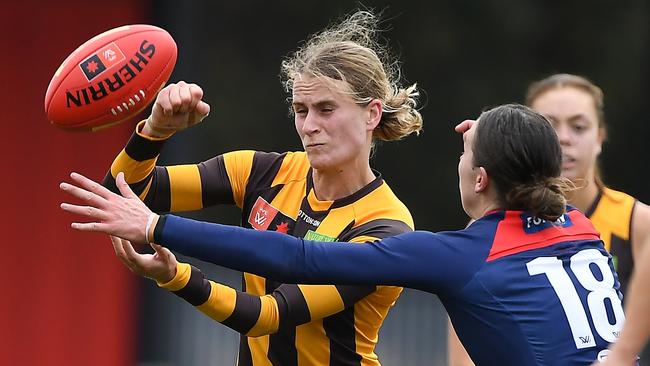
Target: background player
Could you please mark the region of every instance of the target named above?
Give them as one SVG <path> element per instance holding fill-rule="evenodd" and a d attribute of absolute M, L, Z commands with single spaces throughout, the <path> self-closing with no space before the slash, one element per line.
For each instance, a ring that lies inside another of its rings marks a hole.
<path fill-rule="evenodd" d="M 546 118 L 522 106 L 505 105 L 483 113 L 476 124 L 468 120 L 456 127 L 463 134 L 464 151 L 458 166 L 459 186 L 463 208 L 475 222 L 462 231 L 434 233 L 420 231 L 400 235 L 367 245 L 356 246 L 342 243 L 319 243 L 272 233 L 264 233 L 221 225 L 203 223 L 170 215 L 158 216 L 145 207 L 129 189 L 120 173 L 117 184 L 125 198 L 107 191 L 81 175 L 72 175 L 81 188 L 64 183 L 61 187 L 78 198 L 90 198 L 91 207 L 62 204 L 62 209 L 102 220 L 94 223 L 73 223 L 73 228 L 107 233 L 137 242 L 157 242 L 182 253 L 230 267 L 255 271 L 290 281 L 333 282 L 349 284 L 389 284 L 411 287 L 437 294 L 445 306 L 458 333 L 473 359 L 480 365 L 587 365 L 605 354 L 607 345 L 615 340 L 624 320 L 617 280 L 609 256 L 591 223 L 580 211 L 571 208 L 565 213 L 565 191 L 571 186 L 561 175 L 562 154 L 557 136 Z M 129 246 L 128 241 L 115 240 L 123 246 Z M 155 223 L 146 229 L 147 219 Z M 156 247 L 159 252 L 166 253 L 166 249 Z"/>
<path fill-rule="evenodd" d="M 209 113 L 209 107 L 203 100 L 201 87 L 181 82 L 165 87 L 158 95 L 150 117 L 138 125 L 136 132 L 112 165 L 104 183 L 116 191 L 114 176 L 124 170 L 127 181 L 149 207 L 158 212 L 194 210 L 217 204 L 235 204 L 242 209 L 242 226 L 259 230 L 273 230 L 311 239 L 362 242 L 378 239 L 413 230 L 413 222 L 408 209 L 396 198 L 379 173 L 370 169 L 369 158 L 375 140 L 394 141 L 421 129 L 422 119 L 416 108 L 416 87 L 400 87 L 398 66 L 388 60 L 385 50 L 375 40 L 377 18 L 372 13 L 360 11 L 311 38 L 282 64 L 284 84 L 291 97 L 296 130 L 302 141 L 305 152 L 272 153 L 240 151 L 223 154 L 200 164 L 162 167 L 155 164 L 165 140 L 175 132 L 200 122 Z M 197 268 L 181 262 L 178 266 L 179 277 L 161 285 L 189 302 L 207 315 L 241 333 L 239 365 L 261 365 L 354 364 L 379 365 L 374 349 L 382 321 L 401 292 L 401 288 L 368 286 L 320 286 L 288 285 L 246 273 L 243 277 L 244 293 L 206 279 Z"/>
<path fill-rule="evenodd" d="M 562 175 L 570 179 L 578 188 L 568 194 L 569 202 L 588 216 L 600 234 L 606 249 L 613 255 L 613 261 L 621 286 L 621 291 L 624 295 L 634 267 L 634 259 L 640 254 L 642 245 L 650 240 L 650 207 L 638 201 L 633 197 L 625 193 L 611 189 L 604 184 L 598 164 L 598 159 L 607 136 L 607 132 L 604 115 L 604 95 L 599 87 L 584 77 L 570 74 L 555 74 L 531 84 L 527 93 L 526 102 L 528 106 L 547 117 L 551 122 L 559 137 L 563 153 Z M 452 332 L 450 336 L 450 356 L 456 366 L 471 364 Z"/>
<path fill-rule="evenodd" d="M 643 204 L 628 194 L 611 189 L 604 184 L 598 164 L 598 158 L 607 135 L 604 113 L 604 96 L 601 89 L 586 78 L 569 74 L 555 74 L 534 83 L 529 87 L 526 104 L 548 118 L 558 134 L 563 153 L 562 175 L 572 180 L 578 188 L 568 194 L 569 202 L 587 215 L 601 235 L 607 249 L 612 255 L 621 286 L 621 292 L 625 294 L 628 282 L 634 267 L 634 260 L 641 252 L 641 246 L 650 239 L 650 206 Z"/>

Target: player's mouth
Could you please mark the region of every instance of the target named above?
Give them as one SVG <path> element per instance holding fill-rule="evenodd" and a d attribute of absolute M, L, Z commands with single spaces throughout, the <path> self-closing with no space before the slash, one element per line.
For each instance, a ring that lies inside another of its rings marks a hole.
<path fill-rule="evenodd" d="M 306 150 L 307 149 L 312 149 L 320 147 L 325 145 L 325 143 L 309 143 L 305 145 Z"/>
<path fill-rule="evenodd" d="M 562 169 L 569 169 L 573 168 L 577 164 L 577 160 L 569 155 L 563 154 L 562 157 Z"/>

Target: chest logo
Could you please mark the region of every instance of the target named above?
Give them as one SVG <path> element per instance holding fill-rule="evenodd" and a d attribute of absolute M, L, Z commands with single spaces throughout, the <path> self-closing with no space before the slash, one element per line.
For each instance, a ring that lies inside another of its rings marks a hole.
<path fill-rule="evenodd" d="M 336 241 L 336 238 L 335 238 L 318 233 L 315 232 L 311 230 L 308 230 L 303 239 L 310 240 L 324 242 L 332 242 Z"/>
<path fill-rule="evenodd" d="M 295 226 L 295 221 L 283 213 L 278 209 L 269 203 L 262 197 L 258 197 L 252 208 L 248 218 L 248 222 L 251 226 L 253 228 L 257 230 L 271 230 L 286 233 L 290 233 L 293 229 L 294 224 Z"/>

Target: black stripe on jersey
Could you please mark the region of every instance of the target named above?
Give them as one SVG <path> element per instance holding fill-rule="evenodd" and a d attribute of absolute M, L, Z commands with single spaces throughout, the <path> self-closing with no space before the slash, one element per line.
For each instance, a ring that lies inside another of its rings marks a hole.
<path fill-rule="evenodd" d="M 615 269 L 618 275 L 618 279 L 620 284 L 620 290 L 625 296 L 627 288 L 633 269 L 634 264 L 631 249 L 631 242 L 623 239 L 614 234 L 611 234 L 610 241 L 610 252 L 612 256 L 616 258 L 616 267 Z"/>
<path fill-rule="evenodd" d="M 274 179 L 278 173 L 282 165 L 284 159 L 287 153 L 280 154 L 276 153 L 255 152 L 254 155 L 249 180 L 246 188 L 246 192 L 251 192 L 254 190 L 264 189 L 270 187 Z"/>
<path fill-rule="evenodd" d="M 237 366 L 253 366 L 251 352 L 248 343 L 248 337 L 242 334 L 240 334 L 239 352 Z"/>
<path fill-rule="evenodd" d="M 259 317 L 261 310 L 261 299 L 257 296 L 237 291 L 235 307 L 233 313 L 221 323 L 243 334 L 247 333 L 256 323 Z"/>
<path fill-rule="evenodd" d="M 207 301 L 211 292 L 211 286 L 209 282 L 198 268 L 191 266 L 191 273 L 189 281 L 185 287 L 177 291 L 173 291 L 173 293 L 182 298 L 194 306 L 199 306 Z"/>
<path fill-rule="evenodd" d="M 306 178 L 306 187 L 305 196 L 307 196 L 310 191 L 313 187 L 313 180 L 312 176 L 313 172 L 313 169 L 310 167 L 308 170 Z"/>
<path fill-rule="evenodd" d="M 348 196 L 335 201 L 330 208 L 332 209 L 349 205 L 357 201 L 379 187 L 383 184 L 383 180 L 381 174 L 377 171 L 373 170 L 373 174 L 374 174 L 376 178 L 368 184 L 352 194 Z"/>
<path fill-rule="evenodd" d="M 309 230 L 316 231 L 319 225 L 316 225 L 312 222 L 308 222 L 309 218 L 317 221 L 320 223 L 329 215 L 330 211 L 329 209 L 324 211 L 313 211 L 309 203 L 308 199 L 304 199 L 301 203 L 300 210 L 302 214 L 299 212 L 294 229 L 292 235 L 299 237 L 304 237 Z M 308 218 L 303 217 L 305 214 Z"/>
<path fill-rule="evenodd" d="M 109 170 L 103 180 L 102 183 L 103 186 L 108 189 L 112 192 L 118 194 L 120 194 L 119 190 L 116 185 L 116 181 L 115 179 L 112 175 L 110 170 Z"/>
<path fill-rule="evenodd" d="M 337 285 L 336 287 L 341 297 L 346 308 L 352 307 L 355 303 L 362 299 L 376 290 L 376 286 L 347 286 Z"/>
<path fill-rule="evenodd" d="M 278 313 L 280 321 L 280 328 L 292 327 L 309 322 L 311 320 L 309 308 L 303 294 L 298 286 L 293 284 L 282 284 L 277 290 L 273 292 L 272 296 L 275 298 L 278 305 Z"/>
<path fill-rule="evenodd" d="M 218 204 L 235 204 L 233 195 L 231 183 L 227 173 L 223 156 L 220 155 L 201 163 L 197 165 L 201 177 L 202 197 L 203 207 Z"/>
<path fill-rule="evenodd" d="M 343 311 L 323 319 L 323 327 L 327 336 L 330 340 L 330 366 L 360 366 L 362 358 L 356 351 L 356 345 L 354 319 L 354 307 L 349 307 Z"/>
<path fill-rule="evenodd" d="M 283 366 L 287 365 L 292 366 L 297 366 L 297 349 L 295 345 L 296 330 L 295 327 L 288 326 L 284 327 L 280 327 L 277 332 L 269 336 L 269 343 L 268 356 L 273 365 L 279 365 Z M 282 283 L 271 280 L 267 278 L 265 282 L 265 293 L 268 294 L 275 293 L 275 290 L 282 286 Z M 295 294 L 290 294 L 294 297 Z"/>
<path fill-rule="evenodd" d="M 158 220 L 154 229 L 153 241 L 154 243 L 159 242 L 161 241 L 162 231 L 165 225 L 165 223 L 167 216 L 165 215 L 160 215 Z"/>
<path fill-rule="evenodd" d="M 341 241 L 349 241 L 354 238 L 360 236 L 369 236 L 381 239 L 403 233 L 413 231 L 407 224 L 402 221 L 390 219 L 377 219 L 379 220 L 374 220 L 345 231 L 337 238 Z"/>
<path fill-rule="evenodd" d="M 169 174 L 166 168 L 156 166 L 152 179 L 150 190 L 145 198 L 144 202 L 153 212 L 170 212 L 171 208 L 171 195 Z"/>
<path fill-rule="evenodd" d="M 133 133 L 130 139 L 125 148 L 125 152 L 133 159 L 137 161 L 142 161 L 154 158 L 159 155 L 166 140 L 159 140 L 155 141 L 149 140 L 141 136 L 136 133 Z"/>

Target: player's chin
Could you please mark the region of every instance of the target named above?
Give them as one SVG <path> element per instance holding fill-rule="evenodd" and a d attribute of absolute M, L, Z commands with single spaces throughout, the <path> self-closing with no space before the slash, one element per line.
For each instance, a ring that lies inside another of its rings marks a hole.
<path fill-rule="evenodd" d="M 332 159 L 330 159 L 327 155 L 320 152 L 316 152 L 307 150 L 307 155 L 310 165 L 313 169 L 320 170 L 328 170 L 333 167 Z"/>

